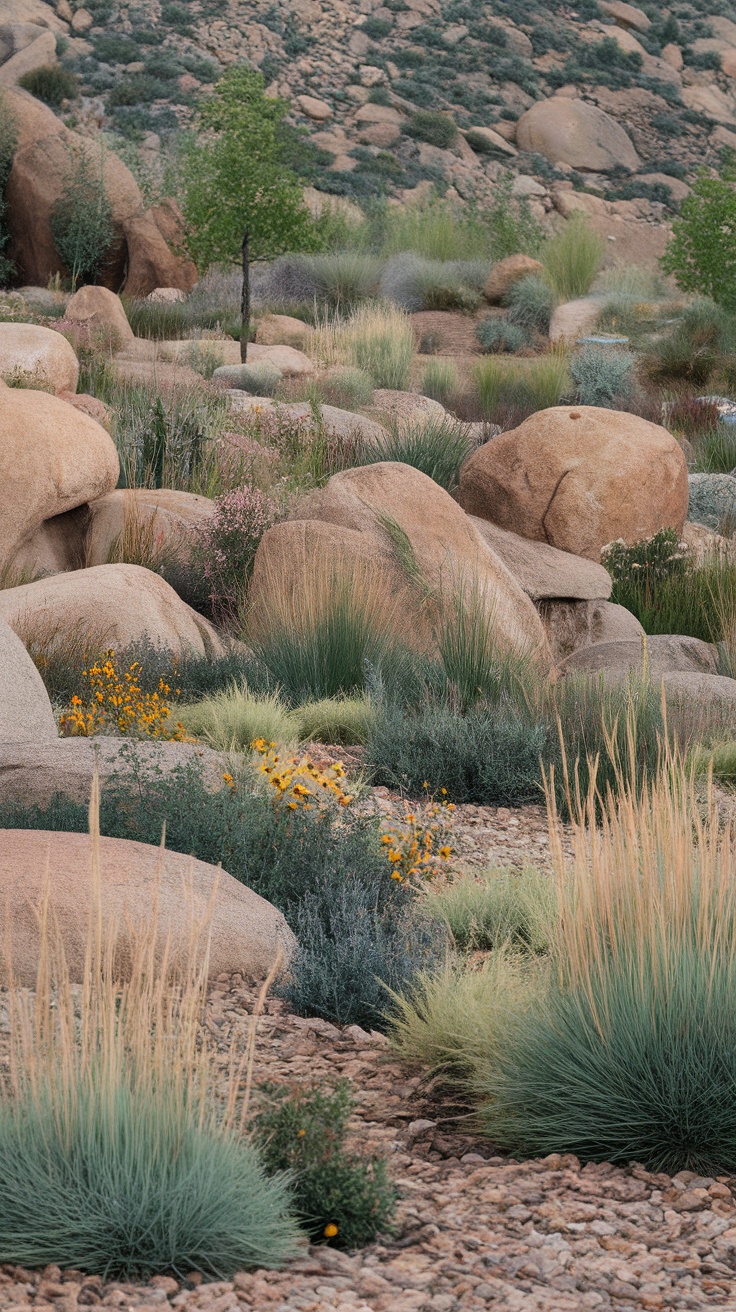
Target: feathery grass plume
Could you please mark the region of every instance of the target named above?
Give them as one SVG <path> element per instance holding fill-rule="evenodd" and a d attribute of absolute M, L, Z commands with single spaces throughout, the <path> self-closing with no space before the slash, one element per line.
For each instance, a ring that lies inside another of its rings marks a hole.
<path fill-rule="evenodd" d="M 369 696 L 328 698 L 302 704 L 292 714 L 299 738 L 335 745 L 358 745 L 366 742 L 376 718 L 376 710 Z"/>
<path fill-rule="evenodd" d="M 246 635 L 252 649 L 292 704 L 363 692 L 367 667 L 380 668 L 399 644 L 396 639 L 404 622 L 395 588 L 391 589 L 386 573 L 370 566 L 333 559 L 316 562 L 288 587 L 276 566 L 271 567 L 271 576 L 259 580 L 259 594 L 269 596 L 268 608 L 250 609 L 246 617 Z"/>
<path fill-rule="evenodd" d="M 534 1010 L 519 1017 L 480 1084 L 489 1101 L 483 1115 L 492 1138 L 524 1156 L 573 1151 L 583 1159 L 641 1163 L 653 1171 L 690 1169 L 707 1176 L 736 1170 L 736 884 L 734 877 L 735 826 L 720 816 L 710 787 L 703 807 L 697 800 L 692 776 L 676 752 L 668 753 L 660 773 L 643 788 L 635 788 L 623 768 L 615 797 L 609 791 L 601 814 L 594 776 L 575 813 L 572 862 L 564 861 L 551 788 L 549 798 L 559 909 L 548 994 Z"/>
<path fill-rule="evenodd" d="M 585 216 L 576 212 L 562 230 L 547 241 L 542 251 L 541 257 L 549 283 L 561 300 L 569 300 L 587 295 L 600 268 L 605 250 L 605 240 L 591 229 Z"/>
<path fill-rule="evenodd" d="M 110 542 L 105 563 L 112 564 L 122 563 L 139 565 L 154 572 L 161 572 L 165 562 L 176 555 L 176 547 L 183 545 L 184 535 L 183 531 L 178 540 L 167 540 L 168 522 L 160 517 L 157 507 L 138 503 L 134 493 L 127 491 L 123 494 L 123 526 L 121 532 Z"/>
<path fill-rule="evenodd" d="M 380 304 L 366 304 L 357 309 L 346 321 L 327 317 L 310 334 L 308 353 L 325 364 L 347 364 L 362 370 L 371 378 L 374 387 L 405 390 L 408 384 L 414 351 L 414 337 L 410 321 L 406 313 L 394 307 Z"/>
<path fill-rule="evenodd" d="M 218 1104 L 212 1046 L 201 1023 L 207 986 L 209 928 L 192 922 L 189 944 L 177 955 L 161 934 L 155 901 L 153 914 L 135 930 L 126 957 L 119 952 L 115 927 L 103 928 L 98 818 L 98 784 L 95 778 L 90 809 L 90 847 L 92 895 L 81 989 L 72 982 L 64 953 L 61 927 L 54 917 L 51 874 L 39 908 L 40 950 L 36 994 L 10 986 L 7 993 L 11 1054 L 0 1097 L 0 1252 L 5 1261 L 37 1267 L 53 1264 L 122 1279 L 144 1278 L 166 1269 L 194 1269 L 220 1277 L 249 1265 L 279 1265 L 295 1251 L 298 1233 L 289 1213 L 289 1184 L 283 1176 L 267 1178 L 257 1150 L 245 1139 L 237 1089 L 248 1060 L 232 1052 L 226 1099 Z"/>
<path fill-rule="evenodd" d="M 394 424 L 384 437 L 362 444 L 359 456 L 361 465 L 386 461 L 406 464 L 421 471 L 447 491 L 453 492 L 458 485 L 460 466 L 475 449 L 468 427 L 448 416 L 437 419 L 431 418 L 416 423 Z"/>
<path fill-rule="evenodd" d="M 460 951 L 479 950 L 491 951 L 505 944 L 538 953 L 547 950 L 556 909 L 553 884 L 549 876 L 528 868 L 519 873 L 512 870 L 488 870 L 476 875 L 468 872 L 440 886 L 428 886 L 422 906 L 428 915 L 446 922 L 456 946 Z"/>
<path fill-rule="evenodd" d="M 502 946 L 489 954 L 479 969 L 471 968 L 463 962 L 448 957 L 439 970 L 419 972 L 409 988 L 401 993 L 393 992 L 387 1009 L 389 1042 L 401 1058 L 454 1085 L 468 1085 L 470 1078 L 493 1063 L 504 1047 L 506 1029 L 532 1009 L 542 993 L 545 970 L 544 963 Z"/>
<path fill-rule="evenodd" d="M 245 751 L 258 738 L 281 743 L 291 743 L 297 736 L 296 727 L 277 693 L 255 695 L 243 684 L 232 681 L 228 687 L 189 705 L 177 706 L 175 714 L 187 733 L 206 742 L 219 751 Z"/>

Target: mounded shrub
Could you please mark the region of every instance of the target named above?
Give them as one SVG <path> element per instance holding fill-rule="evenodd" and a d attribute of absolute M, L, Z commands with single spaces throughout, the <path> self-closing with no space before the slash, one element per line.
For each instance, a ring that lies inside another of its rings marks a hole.
<path fill-rule="evenodd" d="M 630 398 L 633 388 L 633 374 L 636 358 L 633 353 L 615 348 L 607 348 L 591 345 L 584 348 L 575 355 L 570 364 L 570 372 L 577 389 L 577 399 L 580 405 L 615 408 L 617 401 Z"/>
<path fill-rule="evenodd" d="M 494 317 L 489 317 L 476 326 L 476 336 L 482 348 L 489 353 L 516 352 L 528 344 L 528 336 L 524 327 L 507 319 Z"/>

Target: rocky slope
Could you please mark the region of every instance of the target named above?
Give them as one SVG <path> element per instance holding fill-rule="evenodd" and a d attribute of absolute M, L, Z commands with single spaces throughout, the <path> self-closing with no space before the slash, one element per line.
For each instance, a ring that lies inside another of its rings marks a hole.
<path fill-rule="evenodd" d="M 229 63 L 245 60 L 262 70 L 270 87 L 291 99 L 295 123 L 309 132 L 312 149 L 299 152 L 319 189 L 361 200 L 387 190 L 396 194 L 425 182 L 453 186 L 463 197 L 484 199 L 502 166 L 548 183 L 561 178 L 597 190 L 611 200 L 638 197 L 676 205 L 685 179 L 702 163 L 716 164 L 723 147 L 736 147 L 736 7 L 724 0 L 635 7 L 619 0 L 579 0 L 574 6 L 530 0 L 491 0 L 480 7 L 465 0 L 153 0 L 140 4 L 133 0 L 6 0 L 7 20 L 38 23 L 55 31 L 59 56 L 82 80 L 83 100 L 69 112 L 132 139 L 155 174 L 157 153 L 168 134 L 189 121 L 198 96 Z M 555 97 L 558 135 L 547 129 L 547 113 L 529 116 L 532 105 Z M 589 110 L 571 129 L 559 99 L 582 100 Z M 592 109 L 608 114 L 622 131 L 616 135 Z"/>

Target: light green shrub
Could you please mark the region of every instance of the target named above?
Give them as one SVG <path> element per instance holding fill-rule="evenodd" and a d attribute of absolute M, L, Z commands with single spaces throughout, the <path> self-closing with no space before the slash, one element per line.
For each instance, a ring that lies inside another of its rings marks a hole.
<path fill-rule="evenodd" d="M 574 214 L 562 230 L 546 243 L 542 252 L 542 258 L 547 278 L 555 292 L 561 300 L 569 300 L 587 295 L 600 268 L 605 250 L 605 241 L 591 229 L 583 215 Z"/>
<path fill-rule="evenodd" d="M 505 299 L 507 310 L 507 319 L 512 323 L 518 325 L 527 332 L 535 331 L 547 334 L 556 298 L 548 283 L 541 277 L 533 275 L 515 281 Z"/>
<path fill-rule="evenodd" d="M 515 353 L 528 344 L 528 337 L 524 328 L 503 318 L 489 317 L 476 326 L 476 336 L 479 343 L 484 350 L 492 354 L 501 353 Z"/>
<path fill-rule="evenodd" d="M 458 950 L 493 950 L 506 944 L 540 953 L 548 947 L 556 910 L 554 887 L 551 877 L 528 869 L 522 872 L 489 870 L 477 876 L 469 871 L 438 889 L 429 888 L 424 903 L 427 913 L 447 924 Z"/>
<path fill-rule="evenodd" d="M 247 750 L 253 741 L 260 738 L 278 742 L 291 742 L 297 735 L 297 729 L 277 694 L 255 696 L 246 686 L 233 683 L 229 687 L 197 702 L 176 707 L 176 718 L 181 721 L 187 733 L 210 744 L 215 749 L 226 752 Z"/>
<path fill-rule="evenodd" d="M 459 378 L 457 367 L 453 361 L 449 360 L 436 359 L 428 361 L 423 374 L 421 384 L 421 390 L 424 395 L 436 400 L 442 404 L 447 405 L 458 388 Z"/>
<path fill-rule="evenodd" d="M 305 740 L 313 740 L 334 745 L 357 745 L 365 743 L 370 735 L 376 716 L 375 707 L 368 696 L 354 697 L 329 698 L 303 704 L 292 713 L 291 719 L 299 738 Z"/>

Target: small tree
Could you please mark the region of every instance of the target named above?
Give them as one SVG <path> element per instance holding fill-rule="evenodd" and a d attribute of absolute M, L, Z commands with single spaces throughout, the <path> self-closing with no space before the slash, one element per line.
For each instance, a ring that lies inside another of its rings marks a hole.
<path fill-rule="evenodd" d="M 58 255 L 70 274 L 73 290 L 79 282 L 92 283 L 100 276 L 109 250 L 116 237 L 111 208 L 104 181 L 104 155 L 100 154 L 98 171 L 87 153 L 80 152 L 74 167 L 66 177 L 63 193 L 52 209 L 50 220 L 51 230 Z"/>
<path fill-rule="evenodd" d="M 691 193 L 682 203 L 681 216 L 673 222 L 673 234 L 662 260 L 663 270 L 673 274 L 680 289 L 707 295 L 730 311 L 736 308 L 736 185 L 726 178 L 713 178 L 702 173 L 693 185 Z"/>
<path fill-rule="evenodd" d="M 263 75 L 249 68 L 237 66 L 228 70 L 215 87 L 213 97 L 201 108 L 198 125 L 201 134 L 186 148 L 183 163 L 184 207 L 188 250 L 200 271 L 215 263 L 243 262 L 243 284 L 241 358 L 246 360 L 250 313 L 249 260 L 271 259 L 286 252 L 312 249 L 317 244 L 314 224 L 304 205 L 300 180 L 285 164 L 287 149 L 282 124 L 289 107 L 284 100 L 266 97 Z"/>

